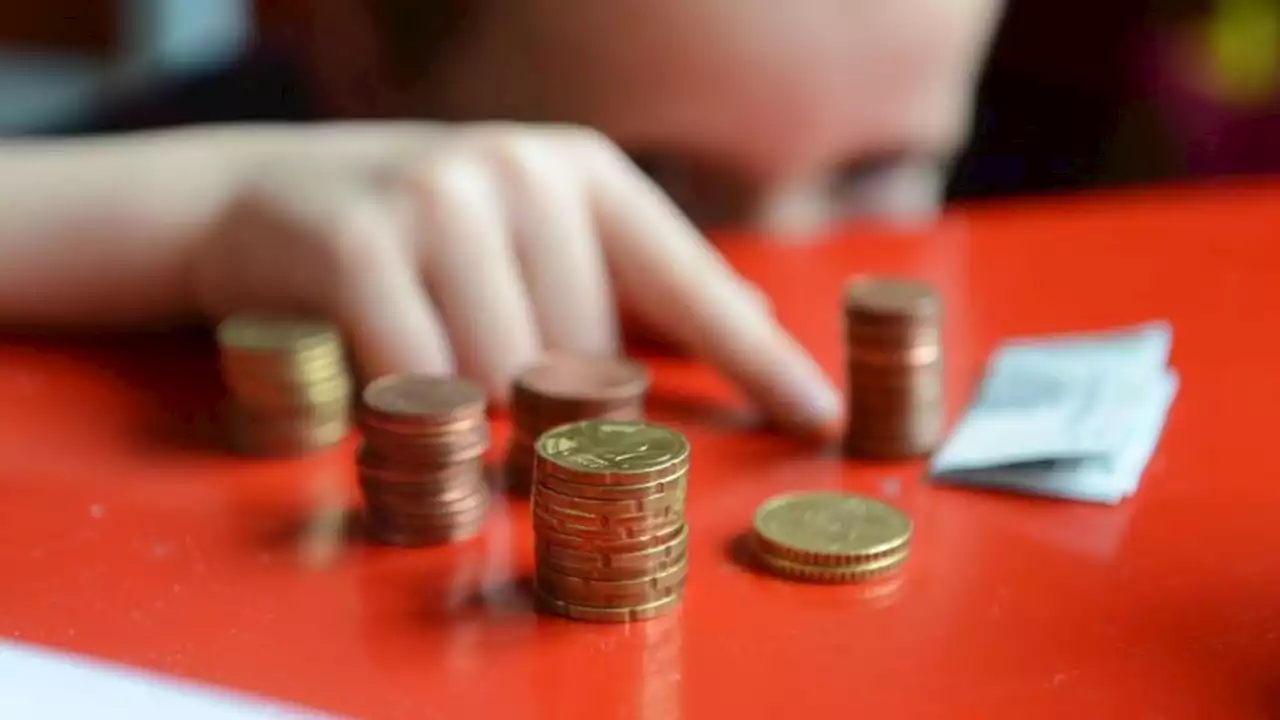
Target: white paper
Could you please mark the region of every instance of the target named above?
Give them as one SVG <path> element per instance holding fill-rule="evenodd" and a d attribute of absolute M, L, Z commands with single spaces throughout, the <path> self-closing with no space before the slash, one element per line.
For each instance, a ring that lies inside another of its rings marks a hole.
<path fill-rule="evenodd" d="M 268 700 L 71 654 L 0 639 L 0 718 L 18 720 L 239 720 L 320 720 L 334 717 Z"/>

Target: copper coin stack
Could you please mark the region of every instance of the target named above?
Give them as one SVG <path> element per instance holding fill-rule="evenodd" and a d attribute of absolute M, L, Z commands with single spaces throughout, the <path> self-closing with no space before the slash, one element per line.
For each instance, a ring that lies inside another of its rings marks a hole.
<path fill-rule="evenodd" d="M 488 446 L 485 394 L 481 388 L 461 379 L 420 375 L 390 375 L 375 380 L 364 388 L 356 420 L 364 438 L 356 453 L 359 481 L 365 500 L 365 518 L 370 536 L 376 541 L 398 546 L 425 546 L 469 538 L 478 533 L 490 503 L 483 475 L 483 455 Z"/>
<path fill-rule="evenodd" d="M 534 445 L 538 437 L 551 428 L 567 423 L 590 419 L 639 420 L 643 418 L 645 395 L 649 385 L 649 376 L 642 364 L 619 358 L 600 358 L 553 353 L 519 375 L 513 383 L 511 406 L 513 431 L 508 450 L 506 468 L 509 486 L 514 490 L 527 493 L 531 486 L 535 453 Z"/>
<path fill-rule="evenodd" d="M 926 284 L 904 279 L 875 277 L 855 278 L 846 288 L 844 304 L 847 362 L 847 390 L 848 412 L 845 447 L 848 454 L 875 459 L 905 459 L 931 453 L 942 439 L 944 412 L 940 297 Z"/>
<path fill-rule="evenodd" d="M 344 439 L 350 428 L 352 384 L 339 331 L 327 323 L 295 318 L 242 315 L 225 319 L 216 330 L 222 376 L 232 397 L 227 410 L 228 435 L 232 449 L 243 454 L 259 456 L 292 456 L 328 447 Z"/>
<path fill-rule="evenodd" d="M 689 444 L 680 433 L 658 425 L 635 421 L 590 420 L 557 427 L 538 438 L 531 511 L 535 538 L 535 579 L 537 603 L 543 611 L 573 619 L 596 622 L 631 622 L 658 617 L 678 608 L 685 582 L 687 529 L 684 508 L 690 459 Z"/>

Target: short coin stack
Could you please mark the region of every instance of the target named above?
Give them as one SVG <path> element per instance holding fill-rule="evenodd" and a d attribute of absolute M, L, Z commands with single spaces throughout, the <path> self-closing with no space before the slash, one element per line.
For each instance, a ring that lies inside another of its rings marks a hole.
<path fill-rule="evenodd" d="M 294 318 L 243 315 L 226 318 L 216 329 L 222 375 L 232 397 L 227 412 L 229 443 L 236 452 L 260 456 L 287 456 L 300 454 L 334 445 L 346 436 L 350 428 L 352 382 L 346 365 L 340 333 L 330 324 Z"/>
<path fill-rule="evenodd" d="M 846 288 L 844 308 L 847 346 L 847 381 L 848 417 L 844 448 L 851 455 L 881 459 L 901 459 L 930 454 L 942 440 L 944 407 L 941 338 L 941 301 L 929 286 L 913 281 L 888 278 L 858 278 Z"/>
<path fill-rule="evenodd" d="M 371 382 L 363 392 L 357 418 L 364 440 L 357 451 L 358 474 L 365 501 L 365 517 L 372 539 L 387 544 L 405 546 L 431 545 L 468 538 L 478 533 L 488 508 L 488 493 L 484 483 L 483 455 L 488 446 L 485 394 L 480 387 L 460 379 L 419 375 L 390 375 Z"/>
<path fill-rule="evenodd" d="M 649 423 L 591 420 L 557 427 L 538 438 L 532 496 L 537 602 L 544 611 L 573 619 L 596 622 L 624 622 L 650 619 L 672 611 L 679 605 L 685 581 L 687 528 L 683 516 L 690 456 L 688 442 L 680 433 Z"/>
<path fill-rule="evenodd" d="M 811 492 L 785 495 L 769 499 L 759 507 L 755 515 L 753 536 L 756 559 L 762 569 L 785 578 L 809 582 L 840 583 L 867 580 L 890 574 L 899 569 L 907 558 L 912 528 L 910 521 L 902 512 L 885 503 L 851 494 L 828 492 Z"/>
<path fill-rule="evenodd" d="M 511 406 L 513 432 L 507 456 L 507 477 L 512 489 L 528 493 L 532 479 L 536 440 L 543 432 L 560 425 L 588 419 L 643 420 L 645 394 L 649 385 L 649 375 L 641 364 L 624 359 L 554 354 L 520 374 L 513 384 Z"/>

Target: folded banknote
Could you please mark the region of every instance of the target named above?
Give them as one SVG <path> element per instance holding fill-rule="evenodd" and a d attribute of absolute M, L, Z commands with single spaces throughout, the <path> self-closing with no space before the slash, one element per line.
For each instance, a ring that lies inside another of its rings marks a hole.
<path fill-rule="evenodd" d="M 977 394 L 931 462 L 930 471 L 934 481 L 1114 505 L 1133 494 L 1158 441 L 1180 380 L 1168 366 L 1173 331 L 1167 322 L 1154 322 L 1109 332 L 1015 339 L 1004 344 L 991 356 Z"/>

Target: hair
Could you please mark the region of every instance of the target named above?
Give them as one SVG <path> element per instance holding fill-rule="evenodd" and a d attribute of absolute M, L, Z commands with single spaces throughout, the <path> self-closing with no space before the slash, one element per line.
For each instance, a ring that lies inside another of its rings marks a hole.
<path fill-rule="evenodd" d="M 410 80 L 431 68 L 459 41 L 474 14 L 474 0 L 361 0 L 367 10 L 386 65 L 396 80 Z"/>

